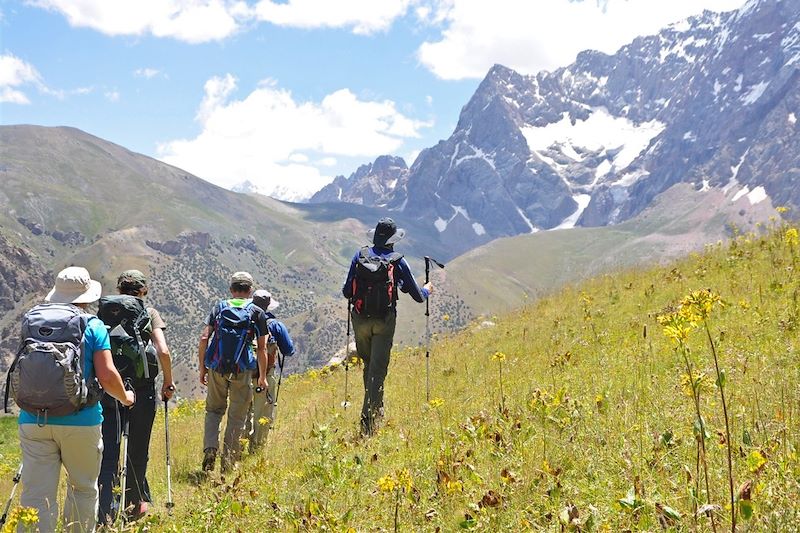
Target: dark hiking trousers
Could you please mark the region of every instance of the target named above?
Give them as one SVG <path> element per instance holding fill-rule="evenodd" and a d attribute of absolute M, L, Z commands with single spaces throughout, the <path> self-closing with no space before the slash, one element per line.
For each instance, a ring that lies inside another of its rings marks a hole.
<path fill-rule="evenodd" d="M 362 359 L 364 364 L 363 377 L 365 392 L 361 415 L 361 428 L 363 433 L 368 435 L 374 432 L 377 419 L 383 411 L 384 382 L 387 374 L 396 323 L 396 312 L 391 312 L 384 318 L 365 318 L 352 311 L 352 322 L 358 356 Z"/>
<path fill-rule="evenodd" d="M 102 431 L 104 446 L 100 474 L 98 479 L 99 491 L 99 512 L 98 523 L 103 524 L 116 517 L 116 510 L 113 495 L 113 486 L 120 484 L 119 476 L 122 430 L 126 416 L 129 416 L 129 429 L 126 491 L 124 508 L 143 501 L 150 502 L 151 498 L 146 472 L 149 458 L 149 445 L 156 412 L 155 384 L 150 384 L 135 388 L 136 402 L 127 410 L 107 394 L 102 399 L 103 415 Z"/>

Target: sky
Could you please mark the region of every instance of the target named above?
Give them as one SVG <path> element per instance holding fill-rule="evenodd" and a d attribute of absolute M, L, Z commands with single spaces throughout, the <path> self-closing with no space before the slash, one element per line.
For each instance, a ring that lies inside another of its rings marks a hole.
<path fill-rule="evenodd" d="M 285 199 L 302 200 L 339 175 L 349 176 L 357 167 L 385 154 L 402 156 L 410 166 L 420 151 L 451 135 L 461 110 L 491 66 L 500 63 L 528 75 L 570 64 L 581 49 L 596 49 L 610 54 L 637 36 L 655 33 L 661 28 L 705 10 L 724 11 L 740 8 L 744 0 L 371 0 L 0 0 L 0 124 L 71 126 L 181 168 L 226 188 L 249 181 L 261 192 Z"/>

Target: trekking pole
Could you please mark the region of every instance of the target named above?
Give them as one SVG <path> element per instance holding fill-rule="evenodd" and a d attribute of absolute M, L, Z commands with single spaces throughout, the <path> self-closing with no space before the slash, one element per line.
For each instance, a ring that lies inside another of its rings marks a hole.
<path fill-rule="evenodd" d="M 169 400 L 165 395 L 163 398 L 164 403 L 165 433 L 166 457 L 167 488 L 167 499 L 166 506 L 170 513 L 174 505 L 172 500 L 171 479 L 170 447 L 170 445 L 168 415 L 168 408 Z M 167 389 L 174 392 L 175 386 L 171 386 Z"/>
<path fill-rule="evenodd" d="M 276 389 L 273 408 L 272 419 L 270 422 L 270 429 L 274 429 L 274 422 L 277 417 L 278 405 L 278 399 L 281 386 L 283 370 L 284 368 L 285 356 L 281 357 L 279 356 L 278 360 L 280 369 L 279 372 L 279 377 Z M 267 437 L 269 434 L 267 432 Z"/>
<path fill-rule="evenodd" d="M 430 402 L 430 351 L 431 341 L 430 318 L 429 308 L 430 294 L 426 300 L 426 309 L 425 313 L 426 319 L 426 401 Z M 443 269 L 445 265 L 425 255 L 425 284 L 428 284 L 430 279 L 430 264 L 431 262 Z"/>
<path fill-rule="evenodd" d="M 21 462 L 13 479 L 13 484 L 11 494 L 5 506 L 4 511 L 0 520 L 0 529 L 4 526 L 7 520 L 9 510 L 13 500 L 15 493 L 17 487 L 21 478 L 21 474 L 23 466 Z"/>
<path fill-rule="evenodd" d="M 344 409 L 347 409 L 350 405 L 348 393 L 349 358 L 349 352 L 351 328 L 351 323 L 350 319 L 351 315 L 351 303 L 348 299 L 347 316 L 347 325 L 346 344 L 344 356 L 345 368 L 345 385 L 344 400 L 341 404 Z"/>
<path fill-rule="evenodd" d="M 124 516 L 127 479 L 127 457 L 129 433 L 129 419 L 130 421 L 129 407 L 125 407 L 125 419 L 122 428 L 122 455 L 121 457 L 122 465 L 120 473 L 120 503 L 118 507 L 118 514 L 115 521 Z M 124 385 L 124 390 L 133 390 L 130 379 L 126 379 Z"/>

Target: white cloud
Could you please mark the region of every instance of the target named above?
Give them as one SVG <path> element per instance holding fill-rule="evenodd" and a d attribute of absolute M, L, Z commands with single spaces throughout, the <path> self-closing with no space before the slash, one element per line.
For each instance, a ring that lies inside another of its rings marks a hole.
<path fill-rule="evenodd" d="M 334 163 L 337 156 L 369 159 L 384 154 L 397 153 L 407 138 L 419 137 L 419 130 L 431 125 L 400 114 L 392 101 L 369 101 L 360 99 L 348 89 L 341 89 L 326 96 L 319 102 L 298 102 L 290 92 L 267 80 L 241 99 L 233 98 L 238 83 L 232 75 L 209 79 L 205 85 L 205 97 L 199 106 L 196 118 L 202 127 L 201 133 L 193 139 L 178 139 L 161 144 L 157 151 L 161 159 L 227 188 L 248 180 L 264 191 L 289 199 L 306 198 L 332 179 L 323 170 Z M 311 162 L 310 153 L 316 162 Z"/>
<path fill-rule="evenodd" d="M 160 70 L 152 68 L 140 68 L 134 71 L 134 76 L 143 78 L 150 79 L 160 74 Z"/>
<path fill-rule="evenodd" d="M 303 28 L 351 28 L 355 34 L 371 34 L 388 29 L 394 20 L 406 13 L 413 0 L 288 0 L 288 2 L 280 2 L 269 0 L 261 0 L 254 8 L 257 19 L 278 25 Z"/>
<path fill-rule="evenodd" d="M 26 62 L 11 54 L 4 54 L 0 56 L 0 102 L 6 103 L 25 104 L 29 104 L 30 100 L 22 89 L 25 86 L 33 86 L 40 90 L 46 90 L 39 73 L 33 66 Z"/>
<path fill-rule="evenodd" d="M 357 34 L 370 34 L 387 30 L 395 19 L 406 14 L 410 5 L 420 0 L 292 0 L 284 1 L 262 0 L 248 2 L 243 0 L 92 0 L 30 0 L 31 5 L 61 13 L 74 27 L 87 27 L 111 36 L 128 35 L 152 35 L 156 37 L 167 37 L 190 43 L 199 43 L 222 40 L 232 35 L 245 24 L 255 21 L 296 28 L 346 28 Z"/>
<path fill-rule="evenodd" d="M 580 50 L 591 49 L 612 53 L 639 35 L 653 34 L 671 23 L 699 13 L 704 9 L 723 11 L 739 8 L 745 0 L 674 0 L 670 1 L 636 0 L 608 0 L 604 3 L 591 0 L 576 2 L 568 0 L 550 0 L 546 2 L 522 2 L 518 0 L 496 0 L 489 2 L 466 0 L 436 0 L 435 9 L 429 12 L 417 9 L 416 16 L 427 15 L 427 22 L 442 25 L 441 40 L 423 43 L 418 50 L 419 61 L 442 79 L 482 78 L 493 64 L 500 63 L 525 73 L 532 73 L 569 64 Z"/>
<path fill-rule="evenodd" d="M 105 91 L 104 95 L 107 100 L 113 103 L 114 103 L 118 102 L 120 98 L 120 93 L 115 90 Z"/>
<path fill-rule="evenodd" d="M 236 0 L 122 0 L 112 2 L 107 0 L 31 0 L 32 5 L 61 13 L 71 25 L 78 27 L 88 27 L 108 35 L 140 35 L 151 34 L 157 37 L 169 37 L 191 43 L 198 43 L 224 39 L 234 33 L 238 29 L 240 22 L 251 16 L 250 9 L 245 2 Z"/>

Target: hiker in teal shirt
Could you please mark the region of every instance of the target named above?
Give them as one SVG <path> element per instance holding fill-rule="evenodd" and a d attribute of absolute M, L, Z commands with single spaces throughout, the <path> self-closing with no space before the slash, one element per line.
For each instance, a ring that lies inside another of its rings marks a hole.
<path fill-rule="evenodd" d="M 62 464 L 69 478 L 63 512 L 63 526 L 66 531 L 94 531 L 98 501 L 98 477 L 103 447 L 101 432 L 102 415 L 100 403 L 94 403 L 72 414 L 61 416 L 49 416 L 22 411 L 19 417 L 19 434 L 23 465 L 20 504 L 24 507 L 35 507 L 38 511 L 40 531 L 47 532 L 56 530 L 58 509 L 57 492 Z M 113 363 L 108 334 L 103 323 L 92 315 L 86 324 L 82 349 L 84 379 L 89 386 L 96 378 L 105 391 L 128 407 L 134 403 L 134 393 L 125 390 L 122 380 Z M 87 270 L 81 267 L 69 267 L 59 273 L 54 287 L 45 299 L 52 304 L 72 304 L 79 313 L 86 305 L 99 299 L 101 292 L 100 283 L 91 279 Z"/>

